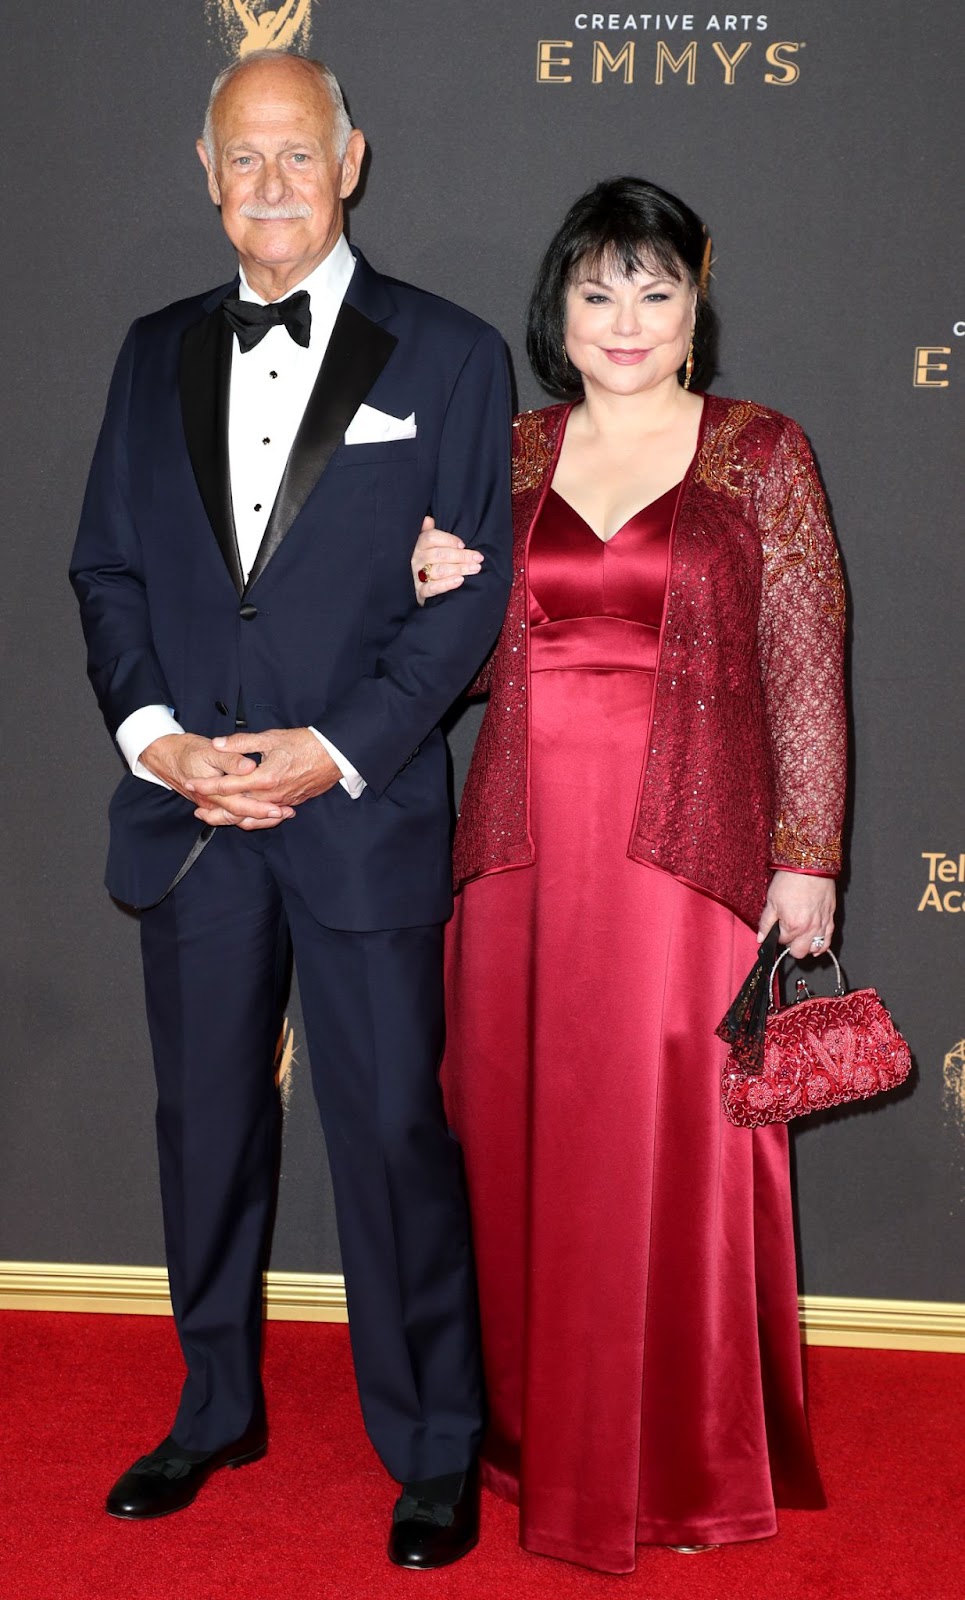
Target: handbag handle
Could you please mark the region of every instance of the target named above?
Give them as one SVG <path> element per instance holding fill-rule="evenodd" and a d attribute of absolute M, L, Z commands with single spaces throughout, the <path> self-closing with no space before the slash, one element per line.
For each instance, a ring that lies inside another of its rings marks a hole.
<path fill-rule="evenodd" d="M 775 1001 L 774 986 L 775 978 L 781 963 L 790 953 L 790 947 L 784 947 L 774 962 L 768 981 L 768 993 L 770 997 L 768 1010 L 779 1010 L 779 996 Z M 832 950 L 829 949 L 820 953 L 830 955 L 836 971 L 836 987 L 834 993 L 835 997 L 842 997 L 847 993 L 842 971 L 837 959 Z M 811 998 L 806 988 L 804 994 L 798 999 Z"/>

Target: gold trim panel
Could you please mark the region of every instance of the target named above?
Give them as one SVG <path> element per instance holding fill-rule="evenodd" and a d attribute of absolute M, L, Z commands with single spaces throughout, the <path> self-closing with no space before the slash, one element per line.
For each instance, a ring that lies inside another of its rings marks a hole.
<path fill-rule="evenodd" d="M 852 1298 L 805 1295 L 800 1300 L 802 1339 L 815 1345 L 955 1352 L 965 1354 L 965 1304 Z M 42 1263 L 0 1262 L 0 1310 L 94 1312 L 169 1315 L 171 1310 L 164 1268 Z M 342 1275 L 270 1271 L 265 1278 L 265 1312 L 271 1320 L 345 1323 L 348 1319 Z"/>
<path fill-rule="evenodd" d="M 0 1262 L 0 1309 L 168 1315 L 172 1314 L 165 1268 L 40 1263 Z M 347 1323 L 344 1283 L 341 1274 L 311 1274 L 270 1271 L 265 1279 L 265 1308 L 268 1319 Z"/>
<path fill-rule="evenodd" d="M 866 1299 L 804 1295 L 799 1301 L 803 1340 L 808 1344 L 965 1353 L 965 1303 Z"/>

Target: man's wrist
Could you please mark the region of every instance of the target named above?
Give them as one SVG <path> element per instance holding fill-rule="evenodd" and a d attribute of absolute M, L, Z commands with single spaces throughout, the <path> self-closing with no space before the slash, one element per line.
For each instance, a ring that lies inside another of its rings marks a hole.
<path fill-rule="evenodd" d="M 151 771 L 141 760 L 142 755 L 154 742 L 167 735 L 184 733 L 184 729 L 175 717 L 171 708 L 164 705 L 149 705 L 140 708 L 125 718 L 116 731 L 115 737 L 117 744 L 133 775 L 142 779 L 165 786 L 164 780 Z"/>
<path fill-rule="evenodd" d="M 152 770 L 158 754 L 166 747 L 170 747 L 172 741 L 180 741 L 187 737 L 186 731 L 182 729 L 176 732 L 165 733 L 152 740 L 141 752 L 138 761 Z"/>
<path fill-rule="evenodd" d="M 316 728 L 310 725 L 309 730 L 324 748 L 338 769 L 341 775 L 339 782 L 353 800 L 359 798 L 366 786 L 366 781 L 341 751 Z"/>

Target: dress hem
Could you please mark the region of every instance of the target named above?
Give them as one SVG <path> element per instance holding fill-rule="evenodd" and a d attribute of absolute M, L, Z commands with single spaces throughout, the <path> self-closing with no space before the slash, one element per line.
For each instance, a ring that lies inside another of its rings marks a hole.
<path fill-rule="evenodd" d="M 724 1545 L 762 1540 L 775 1536 L 777 1532 L 776 1516 L 766 1518 L 748 1519 L 746 1523 L 729 1522 L 700 1529 L 685 1529 L 679 1526 L 662 1529 L 658 1537 L 637 1535 L 632 1551 L 612 1549 L 608 1552 L 597 1547 L 592 1548 L 559 1539 L 538 1529 L 529 1528 L 519 1536 L 520 1546 L 530 1554 L 567 1561 L 591 1570 L 619 1575 L 635 1572 L 639 1549 L 671 1549 L 676 1545 Z"/>
<path fill-rule="evenodd" d="M 743 1518 L 731 1518 L 701 1524 L 691 1523 L 664 1523 L 649 1521 L 638 1523 L 636 1541 L 638 1545 L 670 1547 L 677 1545 L 712 1544 L 721 1545 L 759 1540 L 774 1537 L 779 1529 L 774 1509 Z"/>
<path fill-rule="evenodd" d="M 686 1544 L 727 1544 L 754 1541 L 774 1537 L 778 1530 L 776 1511 L 772 1509 L 749 1517 L 705 1523 L 661 1523 L 649 1520 L 638 1523 L 634 1546 L 668 1547 Z M 520 1531 L 519 1544 L 530 1553 L 574 1562 L 592 1569 L 616 1573 L 633 1572 L 634 1564 L 627 1565 L 626 1551 L 608 1556 L 598 1550 L 591 1551 L 532 1529 L 527 1529 L 525 1536 Z M 482 1480 L 485 1487 L 503 1500 L 518 1507 L 520 1500 L 518 1480 L 511 1474 L 484 1461 L 482 1465 Z M 822 1509 L 809 1506 L 804 1509 Z"/>

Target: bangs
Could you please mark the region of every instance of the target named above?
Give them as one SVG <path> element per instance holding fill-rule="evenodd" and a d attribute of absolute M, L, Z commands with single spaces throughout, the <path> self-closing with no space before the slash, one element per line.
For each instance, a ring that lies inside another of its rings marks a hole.
<path fill-rule="evenodd" d="M 607 276 L 629 280 L 639 273 L 650 274 L 655 277 L 666 277 L 678 283 L 691 276 L 667 239 L 642 237 L 621 232 L 612 237 L 596 240 L 574 258 L 567 275 L 568 285 L 576 285 L 590 278 L 601 280 Z"/>

